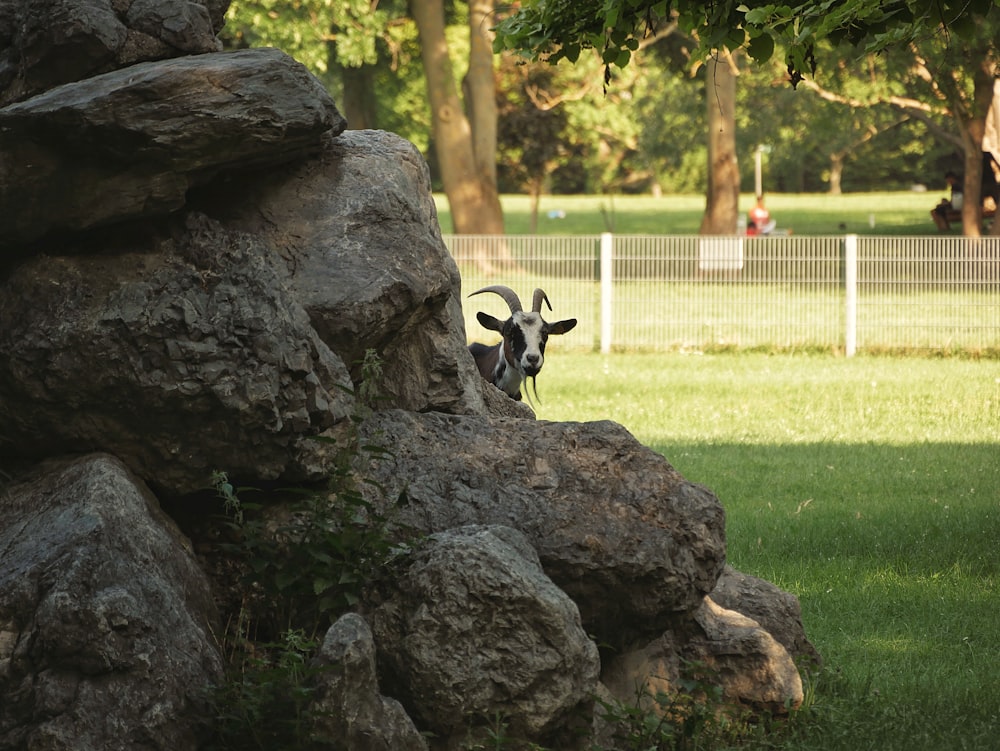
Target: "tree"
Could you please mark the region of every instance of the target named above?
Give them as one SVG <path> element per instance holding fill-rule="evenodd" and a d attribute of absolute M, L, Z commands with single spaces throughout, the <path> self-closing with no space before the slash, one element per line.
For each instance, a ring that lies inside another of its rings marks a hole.
<path fill-rule="evenodd" d="M 970 19 L 990 12 L 1000 0 L 889 0 L 877 4 L 864 0 L 804 0 L 782 4 L 755 1 L 702 3 L 694 0 L 588 0 L 572 3 L 553 3 L 542 0 L 524 0 L 518 11 L 497 25 L 496 50 L 511 50 L 532 59 L 576 61 L 587 47 L 600 50 L 605 67 L 605 82 L 610 81 L 612 66 L 625 67 L 643 40 L 665 24 L 676 22 L 679 28 L 698 41 L 698 53 L 703 59 L 726 49 L 744 49 L 751 59 L 766 63 L 779 47 L 785 52 L 788 76 L 793 88 L 817 70 L 816 45 L 825 40 L 853 47 L 855 56 L 913 43 L 925 35 L 933 36 L 952 29 L 965 31 Z M 710 125 L 710 182 L 702 231 L 721 231 L 727 224 L 728 202 L 715 192 L 730 171 L 728 154 L 736 151 L 719 127 Z M 977 81 L 971 100 L 974 104 L 963 111 L 966 139 L 966 188 L 976 181 L 981 169 L 980 150 L 988 102 Z M 963 209 L 963 227 L 967 234 L 976 231 L 977 207 Z M 975 165 L 969 155 L 976 148 Z M 718 76 L 718 63 L 712 64 Z"/>
<path fill-rule="evenodd" d="M 405 9 L 389 0 L 337 0 L 299 0 L 293 4 L 276 0 L 234 0 L 229 10 L 229 46 L 254 46 L 262 44 L 276 45 L 310 68 L 333 91 L 339 90 L 341 104 L 350 127 L 365 128 L 400 124 L 377 98 L 379 92 L 393 87 L 400 89 L 399 75 L 385 75 L 388 67 L 398 71 L 406 36 L 399 30 L 406 22 Z M 433 137 L 439 172 L 451 206 L 456 232 L 475 234 L 503 234 L 502 212 L 496 186 L 495 156 L 496 146 L 495 84 L 492 63 L 491 0 L 472 0 L 469 7 L 470 63 L 464 83 L 465 101 L 460 96 L 452 67 L 443 0 L 412 0 L 409 9 L 418 31 Z M 407 129 L 395 130 L 416 143 L 428 144 L 427 139 Z"/>
<path fill-rule="evenodd" d="M 822 85 L 809 79 L 804 85 L 825 100 L 865 114 L 871 132 L 875 130 L 873 113 L 881 111 L 882 132 L 904 121 L 920 123 L 937 141 L 949 144 L 958 155 L 958 164 L 950 155 L 938 169 L 939 175 L 949 168 L 964 173 L 963 235 L 978 236 L 982 227 L 983 141 L 987 116 L 994 98 L 994 86 L 1000 64 L 1000 10 L 989 6 L 983 14 L 971 11 L 961 19 L 955 19 L 950 27 L 870 59 L 865 83 L 859 84 L 860 77 L 838 77 Z M 991 232 L 1000 231 L 995 220 Z"/>
<path fill-rule="evenodd" d="M 583 0 L 557 3 L 544 0 L 523 0 L 518 10 L 498 24 L 496 48 L 514 51 L 531 59 L 576 61 L 583 49 L 600 49 L 605 66 L 627 66 L 641 39 L 675 20 L 681 30 L 699 41 L 701 57 L 707 58 L 713 50 L 746 48 L 749 57 L 761 63 L 769 60 L 778 46 L 785 51 L 790 80 L 796 85 L 807 73 L 815 74 L 815 44 L 824 39 L 851 45 L 859 55 L 911 42 L 942 27 L 961 22 L 970 12 L 983 13 L 1000 0 L 887 0 L 877 3 L 865 0 L 802 0 L 779 3 L 757 0 L 704 2 L 700 0 Z"/>
<path fill-rule="evenodd" d="M 737 227 L 740 180 L 736 151 L 735 119 L 737 70 L 731 54 L 724 50 L 709 58 L 706 87 L 706 95 L 708 119 L 708 155 L 709 161 L 706 209 L 700 228 L 700 234 L 735 234 Z"/>
<path fill-rule="evenodd" d="M 487 152 L 492 160 L 495 153 L 495 104 L 490 115 L 482 110 L 487 106 L 476 89 L 483 86 L 492 97 L 494 91 L 492 64 L 487 69 L 471 65 L 467 80 L 471 101 L 479 104 L 480 112 L 474 121 L 465 114 L 452 66 L 445 31 L 444 0 L 412 0 L 411 11 L 420 35 L 422 57 L 432 115 L 433 136 L 441 176 L 451 209 L 455 232 L 461 234 L 504 234 L 503 221 L 495 181 L 495 168 L 481 170 L 481 162 Z M 492 127 L 493 139 L 483 138 L 477 157 L 473 126 L 475 121 Z"/>

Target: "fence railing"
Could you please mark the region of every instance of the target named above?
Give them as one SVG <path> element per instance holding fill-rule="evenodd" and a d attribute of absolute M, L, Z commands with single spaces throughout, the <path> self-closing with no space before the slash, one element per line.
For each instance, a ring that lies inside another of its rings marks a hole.
<path fill-rule="evenodd" d="M 546 319 L 578 318 L 579 324 L 560 345 L 610 350 L 821 349 L 844 352 L 898 350 L 962 351 L 1000 355 L 1000 238 L 823 236 L 704 237 L 696 236 L 603 236 L 488 236 L 446 235 L 444 239 L 462 274 L 464 295 L 491 284 L 509 285 L 528 301 L 535 286 L 546 290 L 555 310 Z M 503 318 L 508 312 L 502 299 L 491 295 L 462 300 L 468 337 L 486 342 L 493 335 L 478 324 L 474 314 L 481 309 Z"/>

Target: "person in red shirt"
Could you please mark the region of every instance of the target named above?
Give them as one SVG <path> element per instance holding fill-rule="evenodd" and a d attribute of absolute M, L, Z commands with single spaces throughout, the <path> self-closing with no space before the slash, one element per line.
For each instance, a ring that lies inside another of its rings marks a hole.
<path fill-rule="evenodd" d="M 776 223 L 770 218 L 770 214 L 764 204 L 762 195 L 757 195 L 756 204 L 748 213 L 749 224 L 752 224 L 756 229 L 756 234 L 768 234 L 773 230 Z"/>

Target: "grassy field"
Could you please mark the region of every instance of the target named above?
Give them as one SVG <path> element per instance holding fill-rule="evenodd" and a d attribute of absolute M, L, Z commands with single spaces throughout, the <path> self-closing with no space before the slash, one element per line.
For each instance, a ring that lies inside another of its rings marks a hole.
<path fill-rule="evenodd" d="M 928 212 L 944 196 L 935 192 L 906 192 L 856 193 L 833 196 L 825 194 L 769 194 L 765 200 L 778 229 L 805 235 L 837 235 L 846 233 L 888 235 L 935 235 L 936 231 Z M 559 196 L 541 197 L 537 234 L 597 234 L 607 231 L 623 234 L 697 234 L 705 205 L 705 197 L 696 195 L 632 196 Z M 506 195 L 501 197 L 507 234 L 530 234 L 530 200 L 524 195 Z M 452 233 L 451 217 L 446 198 L 439 193 L 435 198 L 443 232 Z M 739 207 L 744 213 L 754 205 L 753 195 L 742 195 Z"/>
<path fill-rule="evenodd" d="M 806 632 L 826 661 L 816 681 L 814 701 L 782 735 L 754 741 L 748 748 L 793 751 L 927 751 L 996 749 L 1000 717 L 1000 579 L 1000 366 L 993 360 L 740 354 L 736 355 L 599 355 L 560 351 L 554 341 L 539 381 L 538 417 L 551 420 L 614 419 L 664 456 L 689 479 L 712 487 L 726 508 L 730 562 L 740 570 L 761 576 L 800 596 Z"/>

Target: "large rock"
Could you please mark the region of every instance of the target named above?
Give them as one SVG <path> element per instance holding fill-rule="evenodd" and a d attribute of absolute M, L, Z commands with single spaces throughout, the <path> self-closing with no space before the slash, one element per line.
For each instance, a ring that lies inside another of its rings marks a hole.
<path fill-rule="evenodd" d="M 525 537 L 512 528 L 471 526 L 433 535 L 415 551 L 401 575 L 386 585 L 389 593 L 371 616 L 387 681 L 421 724 L 442 737 L 464 736 L 472 727 L 488 725 L 492 718 L 503 717 L 513 733 L 541 739 L 564 728 L 593 694 L 599 671 L 598 650 L 581 626 L 577 607 L 543 573 L 537 557 Z"/>
<path fill-rule="evenodd" d="M 197 746 L 198 692 L 221 676 L 221 665 L 210 627 L 215 614 L 207 584 L 185 539 L 159 508 L 149 491 L 117 459 L 97 454 L 68 463 L 53 463 L 39 467 L 36 480 L 5 488 L 0 495 L 0 705 L 0 748 L 42 751 L 120 751 L 193 749 Z"/>
<path fill-rule="evenodd" d="M 463 413 L 484 413 L 483 383 L 467 351 L 461 306 L 461 282 L 456 264 L 442 241 L 425 160 L 408 141 L 380 131 L 346 131 L 328 144 L 317 158 L 273 171 L 250 184 L 238 179 L 219 181 L 192 198 L 200 208 L 235 230 L 249 232 L 270 246 L 287 263 L 291 284 L 322 339 L 350 365 L 360 361 L 367 349 L 376 349 L 385 364 L 381 386 L 386 400 L 379 405 L 422 411 L 432 410 Z"/>
<path fill-rule="evenodd" d="M 371 630 L 365 620 L 359 614 L 351 613 L 341 617 L 328 630 L 313 665 L 316 670 L 315 700 L 311 708 L 320 736 L 330 740 L 330 748 L 336 751 L 426 751 L 427 743 L 399 702 L 379 693 L 376 670 L 376 651 Z"/>
<path fill-rule="evenodd" d="M 76 81 L 141 61 L 162 59 L 187 54 L 218 52 L 222 47 L 215 34 L 222 26 L 229 0 L 135 0 L 131 2 L 116 0 L 4 0 L 0 5 L 0 106 L 25 98 L 65 83 Z"/>
<path fill-rule="evenodd" d="M 527 420 L 411 413 L 393 410 L 375 414 L 362 425 L 363 442 L 390 450 L 366 460 L 359 468 L 364 475 L 380 482 L 391 499 L 404 492 L 409 502 L 399 521 L 429 533 L 467 524 L 505 524 L 523 532 L 537 551 L 547 575 L 577 603 L 586 629 L 604 643 L 621 646 L 633 639 L 654 638 L 679 614 L 695 610 L 715 585 L 725 559 L 724 513 L 716 497 L 704 487 L 688 482 L 659 455 L 638 443 L 622 426 L 610 422 L 580 423 L 540 423 Z"/>
<path fill-rule="evenodd" d="M 695 682 L 701 690 L 710 685 L 719 687 L 724 701 L 732 705 L 770 713 L 780 714 L 798 707 L 803 700 L 803 688 L 800 676 L 791 655 L 756 622 L 734 611 L 723 609 L 708 597 L 681 630 L 669 630 L 644 646 L 612 657 L 603 668 L 602 682 L 617 701 L 662 714 L 669 714 L 677 693 L 691 693 L 684 683 Z"/>
<path fill-rule="evenodd" d="M 321 341 L 274 266 L 274 256 L 251 238 L 222 232 L 217 225 L 195 215 L 176 237 L 115 254 L 39 257 L 25 263 L 0 282 L 0 440 L 7 455 L 37 460 L 64 452 L 103 450 L 114 454 L 159 491 L 175 496 L 206 488 L 212 470 L 226 470 L 233 478 L 315 480 L 326 477 L 326 445 L 310 438 L 333 427 L 353 410 L 349 376 L 342 362 Z"/>
<path fill-rule="evenodd" d="M 800 675 L 792 657 L 785 648 L 755 621 L 737 612 L 720 607 L 710 597 L 706 597 L 701 608 L 694 613 L 694 620 L 702 630 L 685 645 L 685 658 L 702 663 L 710 670 L 709 679 L 718 681 L 727 700 L 776 713 L 786 712 L 799 706 L 803 699 L 803 687 Z"/>
<path fill-rule="evenodd" d="M 0 214 L 5 220 L 0 249 L 26 243 L 56 231 L 81 230 L 129 219 L 165 215 L 184 206 L 188 190 L 223 171 L 273 165 L 319 150 L 323 133 L 342 131 L 347 125 L 322 85 L 300 64 L 276 49 L 256 49 L 144 63 L 61 86 L 0 110 Z"/>
<path fill-rule="evenodd" d="M 806 636 L 801 615 L 801 606 L 797 597 L 762 579 L 742 573 L 727 565 L 711 595 L 711 599 L 723 608 L 737 612 L 757 622 L 796 659 L 803 658 L 817 666 L 821 664 L 821 656 Z"/>

